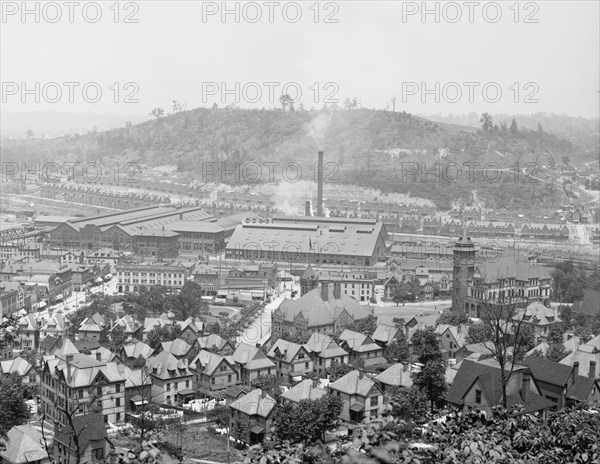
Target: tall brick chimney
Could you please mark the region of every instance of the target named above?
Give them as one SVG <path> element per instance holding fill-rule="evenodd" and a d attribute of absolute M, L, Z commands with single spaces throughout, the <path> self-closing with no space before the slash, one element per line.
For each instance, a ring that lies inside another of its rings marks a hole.
<path fill-rule="evenodd" d="M 321 285 L 321 297 L 323 301 L 328 301 L 329 287 L 328 283 L 326 282 L 322 282 Z"/>
<path fill-rule="evenodd" d="M 592 360 L 590 361 L 589 370 L 589 377 L 593 379 L 595 379 L 596 373 L 596 361 Z"/>
<path fill-rule="evenodd" d="M 341 283 L 339 282 L 335 282 L 334 285 L 334 289 L 333 293 L 334 299 L 338 300 L 341 299 Z"/>
<path fill-rule="evenodd" d="M 577 361 L 573 363 L 573 380 L 574 382 L 576 378 L 579 374 L 579 361 L 578 363 Z"/>
<path fill-rule="evenodd" d="M 318 151 L 318 182 L 317 205 L 317 217 L 323 217 L 323 177 L 324 165 L 323 167 L 324 151 Z"/>
<path fill-rule="evenodd" d="M 312 215 L 312 205 L 310 200 L 307 200 L 305 203 L 305 216 L 307 217 L 311 217 Z"/>

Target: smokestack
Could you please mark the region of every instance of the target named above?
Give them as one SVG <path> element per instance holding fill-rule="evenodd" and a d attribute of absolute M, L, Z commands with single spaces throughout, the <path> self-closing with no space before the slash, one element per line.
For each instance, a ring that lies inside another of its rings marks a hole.
<path fill-rule="evenodd" d="M 324 171 L 323 163 L 324 151 L 318 151 L 318 183 L 317 206 L 317 217 L 323 217 L 323 169 Z"/>
<path fill-rule="evenodd" d="M 334 299 L 338 300 L 341 299 L 341 283 L 337 282 L 335 282 L 334 285 L 334 291 L 333 293 Z"/>
<path fill-rule="evenodd" d="M 590 362 L 589 369 L 589 378 L 595 379 L 596 373 L 596 361 L 591 360 Z"/>
<path fill-rule="evenodd" d="M 311 217 L 312 215 L 312 207 L 310 199 L 305 202 L 305 216 L 307 217 Z"/>

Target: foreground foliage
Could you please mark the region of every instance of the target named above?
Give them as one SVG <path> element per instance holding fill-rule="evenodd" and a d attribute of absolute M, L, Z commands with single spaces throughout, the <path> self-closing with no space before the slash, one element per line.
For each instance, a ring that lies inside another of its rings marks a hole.
<path fill-rule="evenodd" d="M 478 411 L 448 416 L 445 421 L 438 424 L 430 424 L 418 429 L 423 431 L 417 442 L 400 438 L 398 433 L 407 423 L 390 415 L 364 423 L 352 442 L 333 447 L 323 445 L 305 446 L 276 442 L 255 446 L 246 453 L 243 463 L 303 463 L 361 464 L 400 463 L 410 464 L 445 463 L 481 464 L 486 463 L 541 463 L 545 464 L 582 463 L 600 463 L 600 414 L 598 410 L 572 409 L 550 413 L 546 418 L 533 415 L 525 415 L 519 410 L 508 412 L 498 408 L 490 419 Z"/>

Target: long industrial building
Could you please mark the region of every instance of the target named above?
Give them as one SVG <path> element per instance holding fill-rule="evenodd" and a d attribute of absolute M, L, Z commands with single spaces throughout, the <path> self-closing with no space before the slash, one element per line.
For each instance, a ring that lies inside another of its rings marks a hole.
<path fill-rule="evenodd" d="M 338 218 L 303 216 L 278 216 L 269 220 L 255 218 L 246 220 L 236 228 L 226 247 L 226 255 L 227 259 L 252 260 L 261 260 L 296 263 L 341 264 L 367 266 L 375 264 L 380 256 L 386 256 L 388 252 L 388 236 L 383 224 L 372 219 Z"/>

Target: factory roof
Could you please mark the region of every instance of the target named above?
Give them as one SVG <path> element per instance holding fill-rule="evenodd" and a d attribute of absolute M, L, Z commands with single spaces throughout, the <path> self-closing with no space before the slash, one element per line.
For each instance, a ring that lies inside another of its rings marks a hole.
<path fill-rule="evenodd" d="M 253 250 L 270 250 L 268 251 L 327 255 L 333 257 L 337 256 L 372 257 L 375 253 L 378 241 L 383 244 L 382 223 L 373 223 L 357 225 L 342 224 L 338 225 L 324 223 L 320 224 L 281 222 L 258 222 L 254 223 L 244 223 L 236 228 L 227 245 L 228 250 L 244 249 Z"/>

